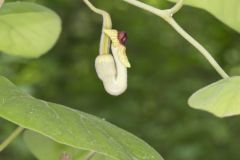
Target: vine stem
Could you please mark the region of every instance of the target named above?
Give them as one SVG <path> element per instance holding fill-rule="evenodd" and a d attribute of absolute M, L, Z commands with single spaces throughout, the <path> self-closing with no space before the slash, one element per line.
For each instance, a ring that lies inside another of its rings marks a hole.
<path fill-rule="evenodd" d="M 191 36 L 172 18 L 170 19 L 169 19 L 168 23 L 184 38 L 198 50 L 209 62 L 215 69 L 219 74 L 220 75 L 224 78 L 229 78 L 229 76 L 221 67 L 211 55 L 206 49 Z"/>
<path fill-rule="evenodd" d="M 20 136 L 20 133 L 25 129 L 21 127 L 19 127 L 13 131 L 9 136 L 9 137 L 6 138 L 0 145 L 0 152 L 2 152 L 19 134 Z"/>
<path fill-rule="evenodd" d="M 84 3 L 94 12 L 102 16 L 103 18 L 103 23 L 101 36 L 100 43 L 99 54 L 109 54 L 110 43 L 110 39 L 109 38 L 103 31 L 105 29 L 112 29 L 112 23 L 110 15 L 105 11 L 97 8 L 88 0 L 83 0 Z"/>
<path fill-rule="evenodd" d="M 146 4 L 137 0 L 122 0 L 132 5 L 147 11 L 152 13 L 162 18 L 172 26 L 179 34 L 197 49 L 208 61 L 223 78 L 229 78 L 229 76 L 216 61 L 206 49 L 196 40 L 189 34 L 173 19 L 173 15 L 182 8 L 183 4 L 183 0 L 178 0 L 178 3 L 177 1 L 176 5 L 169 9 L 164 10 L 158 9 L 152 6 Z"/>

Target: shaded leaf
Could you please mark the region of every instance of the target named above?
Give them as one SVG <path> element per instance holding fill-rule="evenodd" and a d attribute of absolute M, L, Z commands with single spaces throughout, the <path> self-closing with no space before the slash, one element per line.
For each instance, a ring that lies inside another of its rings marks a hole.
<path fill-rule="evenodd" d="M 229 26 L 239 32 L 240 32 L 240 1 L 238 0 L 184 0 L 184 4 L 195 7 L 199 8 L 204 9 L 210 13 Z M 176 0 L 170 0 L 168 1 L 176 2 Z"/>
<path fill-rule="evenodd" d="M 225 79 L 223 79 L 203 88 L 196 92 L 190 97 L 188 102 L 191 107 L 202 110 L 207 111 L 219 117 L 225 117 L 229 116 L 238 115 L 240 114 L 240 84 L 240 78 L 238 75 L 237 77 L 233 77 Z"/>
<path fill-rule="evenodd" d="M 30 151 L 35 155 L 38 160 L 47 160 L 45 159 L 52 160 L 58 160 L 62 157 L 71 157 L 68 159 L 75 160 L 84 160 L 88 157 L 92 156 L 91 160 L 113 160 L 113 158 L 108 158 L 105 156 L 98 154 L 96 154 L 93 152 L 86 151 L 78 149 L 72 147 L 57 143 L 50 139 L 44 136 L 34 132 L 30 131 L 25 131 L 24 134 L 24 140 Z"/>
<path fill-rule="evenodd" d="M 34 3 L 24 2 L 13 2 L 11 3 L 5 3 L 0 10 L 0 51 L 11 55 L 15 55 L 24 57 L 33 58 L 38 57 L 47 52 L 54 45 L 58 38 L 61 31 L 61 21 L 57 14 L 47 8 L 40 5 Z"/>
<path fill-rule="evenodd" d="M 18 89 L 17 87 L 4 77 L 0 77 L 0 117 L 17 124 L 23 127 L 34 131 L 46 136 L 55 141 L 62 144 L 65 144 L 72 147 L 85 150 L 94 151 L 100 154 L 119 160 L 162 160 L 162 158 L 156 151 L 143 141 L 129 133 L 103 120 L 91 115 L 57 104 L 47 102 L 32 97 Z"/>

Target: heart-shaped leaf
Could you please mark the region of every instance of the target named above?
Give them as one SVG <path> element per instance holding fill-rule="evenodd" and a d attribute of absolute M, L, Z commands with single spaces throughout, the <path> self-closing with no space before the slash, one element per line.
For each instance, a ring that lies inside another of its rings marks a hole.
<path fill-rule="evenodd" d="M 239 32 L 240 32 L 240 1 L 238 0 L 184 0 L 184 4 L 195 7 L 199 8 L 204 9 L 212 14 L 220 20 L 232 28 Z M 168 1 L 176 2 L 176 0 L 170 0 Z"/>
<path fill-rule="evenodd" d="M 54 13 L 54 12 L 47 8 L 34 3 L 24 2 L 13 2 L 9 3 L 5 3 L 0 10 L 0 51 L 12 55 L 20 56 L 24 57 L 33 58 L 38 57 L 47 52 L 54 45 L 58 38 L 61 31 L 61 21 L 58 15 Z"/>
<path fill-rule="evenodd" d="M 55 141 L 61 144 L 64 144 L 79 149 L 92 151 L 117 160 L 162 160 L 162 158 L 156 151 L 143 141 L 131 134 L 107 122 L 103 119 L 100 119 L 92 115 L 85 113 L 57 104 L 47 102 L 34 98 L 18 89 L 17 87 L 4 77 L 0 77 L 0 117 L 1 117 L 23 127 L 46 136 Z"/>
<path fill-rule="evenodd" d="M 50 139 L 37 133 L 30 131 L 25 131 L 24 134 L 24 141 L 31 152 L 35 155 L 38 160 L 44 160 L 48 159 L 49 160 L 58 160 L 64 157 L 69 157 L 70 160 L 85 160 L 88 158 L 92 157 L 91 160 L 114 160 L 113 158 L 109 158 L 105 156 L 98 154 L 94 152 L 77 149 L 72 147 L 57 143 Z"/>
<path fill-rule="evenodd" d="M 203 88 L 198 91 L 191 96 L 188 102 L 191 107 L 202 110 L 207 111 L 219 117 L 226 117 L 240 114 L 240 76 L 235 76 L 237 77 L 226 78 L 228 79 L 223 79 Z"/>

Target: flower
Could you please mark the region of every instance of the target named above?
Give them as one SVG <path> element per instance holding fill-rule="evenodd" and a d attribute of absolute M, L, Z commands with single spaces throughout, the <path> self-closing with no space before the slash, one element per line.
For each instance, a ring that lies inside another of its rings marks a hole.
<path fill-rule="evenodd" d="M 130 68 L 131 66 L 129 62 L 128 58 L 126 54 L 126 49 L 125 45 L 127 38 L 127 36 L 125 32 L 118 32 L 117 30 L 109 29 L 105 29 L 104 32 L 107 36 L 108 35 L 112 42 L 111 49 L 112 47 L 112 52 L 116 52 L 118 57 L 119 57 L 120 62 L 125 66 L 125 67 Z"/>
<path fill-rule="evenodd" d="M 108 29 L 104 29 L 103 31 L 111 40 L 111 47 L 112 55 L 108 53 L 102 54 L 101 54 L 96 58 L 95 62 L 95 66 L 98 77 L 102 80 L 105 89 L 108 93 L 112 95 L 117 96 L 121 94 L 126 91 L 127 87 L 127 68 L 130 68 L 130 64 L 127 57 L 125 44 L 127 40 L 127 36 L 125 32 L 119 32 L 116 30 Z"/>

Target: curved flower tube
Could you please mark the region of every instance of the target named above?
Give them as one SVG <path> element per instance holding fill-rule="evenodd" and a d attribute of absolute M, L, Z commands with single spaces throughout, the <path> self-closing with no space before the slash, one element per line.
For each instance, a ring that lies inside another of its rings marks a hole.
<path fill-rule="evenodd" d="M 127 70 L 130 66 L 130 64 L 126 55 L 126 49 L 124 45 L 122 44 L 118 38 L 118 31 L 114 30 L 104 30 L 105 33 L 110 37 L 112 42 L 111 47 L 112 52 L 113 56 L 109 54 L 100 55 L 96 58 L 95 65 L 98 77 L 102 80 L 105 89 L 108 93 L 112 95 L 117 96 L 123 93 L 127 88 Z"/>
<path fill-rule="evenodd" d="M 125 44 L 127 39 L 126 33 L 124 32 L 118 32 L 117 30 L 113 30 L 112 28 L 112 24 L 110 15 L 105 11 L 97 8 L 90 3 L 89 0 L 83 0 L 90 9 L 96 13 L 102 15 L 103 17 L 103 25 L 100 43 L 100 47 L 99 54 L 96 59 L 95 62 L 95 66 L 97 74 L 100 79 L 103 83 L 105 89 L 108 93 L 112 95 L 117 96 L 123 93 L 127 88 L 127 68 L 130 68 L 130 64 L 127 57 Z M 110 54 L 110 47 L 112 52 L 113 55 Z"/>

